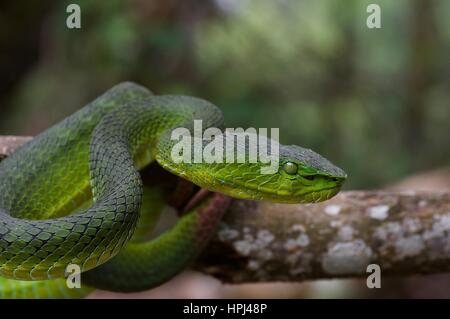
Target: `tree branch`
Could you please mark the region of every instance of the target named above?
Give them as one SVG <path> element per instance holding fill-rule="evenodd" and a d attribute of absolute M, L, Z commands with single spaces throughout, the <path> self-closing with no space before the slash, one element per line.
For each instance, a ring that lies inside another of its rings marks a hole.
<path fill-rule="evenodd" d="M 369 264 L 375 263 L 380 265 L 383 274 L 398 274 L 402 275 L 446 272 L 450 271 L 450 193 L 438 193 L 408 192 L 410 193 L 358 191 L 354 192 L 342 192 L 331 200 L 319 204 L 299 205 L 279 204 L 241 200 L 235 200 L 226 215 L 216 236 L 196 263 L 195 268 L 220 279 L 225 282 L 299 281 L 311 279 L 367 276 L 366 269 Z M 13 137 L 0 137 L 0 157 L 9 155 L 21 144 L 31 138 Z"/>
<path fill-rule="evenodd" d="M 308 279 L 366 276 L 366 266 L 373 263 L 379 264 L 383 274 L 411 274 L 444 272 L 450 270 L 450 194 L 360 192 L 343 192 L 327 202 L 307 205 L 292 205 L 236 200 L 227 214 L 217 236 L 209 247 L 206 254 L 201 258 L 200 269 L 226 282 L 289 281 L 300 281 Z"/>

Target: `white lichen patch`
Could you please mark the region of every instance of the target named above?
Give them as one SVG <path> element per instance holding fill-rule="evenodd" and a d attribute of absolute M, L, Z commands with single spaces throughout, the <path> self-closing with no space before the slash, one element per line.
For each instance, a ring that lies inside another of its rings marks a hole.
<path fill-rule="evenodd" d="M 356 274 L 365 273 L 367 265 L 370 263 L 373 253 L 370 247 L 366 245 L 364 241 L 360 239 L 343 243 L 334 243 L 322 257 L 322 267 L 325 273 L 335 275 Z"/>
<path fill-rule="evenodd" d="M 232 245 L 237 252 L 243 256 L 253 256 L 256 258 L 264 260 L 268 260 L 272 258 L 273 254 L 269 246 L 274 241 L 275 237 L 269 230 L 262 229 L 257 232 L 256 236 L 253 236 L 250 231 L 244 232 L 243 238 L 239 240 L 234 241 Z"/>
<path fill-rule="evenodd" d="M 309 245 L 310 241 L 309 237 L 305 234 L 301 234 L 297 239 L 297 242 L 300 247 L 305 247 Z"/>
<path fill-rule="evenodd" d="M 270 231 L 262 229 L 263 230 L 259 230 L 257 234 L 257 240 L 261 241 L 261 244 L 265 246 L 270 243 L 275 239 L 275 237 Z"/>
<path fill-rule="evenodd" d="M 296 241 L 292 239 L 288 239 L 284 245 L 284 249 L 288 250 L 286 251 L 291 251 L 296 249 L 298 246 Z"/>
<path fill-rule="evenodd" d="M 234 241 L 233 247 L 234 245 L 234 249 L 242 255 L 244 256 L 248 256 L 253 249 L 253 247 L 250 242 L 249 242 L 245 240 L 240 240 L 235 242 Z"/>
<path fill-rule="evenodd" d="M 419 219 L 415 218 L 405 218 L 400 222 L 390 222 L 376 228 L 374 232 L 374 237 L 384 242 L 391 243 L 396 240 L 403 237 L 416 234 L 422 230 L 422 226 Z"/>
<path fill-rule="evenodd" d="M 335 228 L 341 227 L 343 223 L 343 221 L 341 220 L 332 220 L 330 223 L 330 227 Z"/>
<path fill-rule="evenodd" d="M 291 230 L 294 232 L 305 232 L 306 230 L 304 226 L 300 224 L 294 224 L 293 226 L 292 224 Z"/>
<path fill-rule="evenodd" d="M 423 238 L 419 235 L 410 236 L 401 238 L 395 242 L 395 250 L 396 254 L 393 259 L 401 260 L 407 257 L 413 257 L 420 254 L 423 250 L 425 248 L 425 244 Z"/>
<path fill-rule="evenodd" d="M 237 230 L 226 227 L 219 230 L 218 235 L 219 240 L 223 242 L 228 241 L 234 240 L 234 239 L 238 238 L 239 234 L 239 233 Z"/>
<path fill-rule="evenodd" d="M 428 235 L 438 235 L 438 236 L 442 235 L 442 233 L 446 231 L 450 231 L 450 213 L 446 213 L 448 214 L 437 216 L 434 217 L 435 221 L 432 226 L 432 228 L 428 233 Z"/>
<path fill-rule="evenodd" d="M 388 244 L 391 240 L 395 240 L 398 238 L 403 237 L 403 230 L 401 224 L 398 222 L 391 222 L 387 223 L 382 226 L 376 228 L 374 232 L 374 237 L 382 242 L 387 242 Z"/>
<path fill-rule="evenodd" d="M 416 233 L 422 230 L 422 226 L 420 220 L 416 218 L 405 218 L 403 221 L 402 225 L 403 225 L 405 232 L 409 233 L 410 234 Z"/>
<path fill-rule="evenodd" d="M 450 258 L 450 241 L 446 240 L 447 234 L 450 238 L 450 213 L 443 215 L 438 215 L 434 217 L 434 221 L 428 230 L 424 230 L 425 227 L 418 218 L 405 218 L 400 222 L 393 222 L 387 223 L 375 229 L 373 237 L 384 244 L 380 248 L 381 251 L 388 251 L 392 249 L 395 255 L 391 258 L 394 260 L 402 260 L 409 257 L 427 256 L 427 258 L 434 259 Z"/>
<path fill-rule="evenodd" d="M 417 205 L 421 208 L 423 208 L 427 206 L 428 204 L 429 203 L 425 200 L 420 200 L 419 204 Z"/>
<path fill-rule="evenodd" d="M 345 225 L 339 229 L 337 236 L 337 240 L 340 241 L 348 241 L 352 240 L 354 235 L 355 231 L 352 226 L 348 225 Z"/>
<path fill-rule="evenodd" d="M 260 263 L 258 261 L 254 260 L 249 260 L 249 263 L 248 261 L 247 267 L 251 270 L 258 270 L 260 267 Z"/>
<path fill-rule="evenodd" d="M 285 242 L 284 247 L 286 250 L 291 251 L 304 247 L 308 246 L 310 244 L 310 240 L 308 236 L 304 232 L 297 237 L 298 238 L 293 239 L 289 239 Z"/>
<path fill-rule="evenodd" d="M 447 214 L 435 216 L 434 221 L 430 229 L 423 233 L 423 237 L 427 246 L 427 252 L 430 259 L 450 259 L 450 213 Z"/>
<path fill-rule="evenodd" d="M 387 218 L 389 213 L 390 207 L 387 205 L 376 205 L 378 206 L 373 206 L 369 208 L 368 207 L 369 214 L 371 218 L 379 220 L 383 220 Z"/>
<path fill-rule="evenodd" d="M 327 214 L 331 216 L 335 216 L 339 214 L 342 208 L 340 205 L 327 205 L 324 210 L 326 214 Z"/>

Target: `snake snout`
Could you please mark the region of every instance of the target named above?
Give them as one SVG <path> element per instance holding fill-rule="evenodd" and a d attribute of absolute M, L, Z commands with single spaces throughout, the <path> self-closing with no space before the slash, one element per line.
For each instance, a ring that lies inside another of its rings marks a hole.
<path fill-rule="evenodd" d="M 347 178 L 346 174 L 345 176 L 334 176 L 325 178 L 329 181 L 329 182 L 334 184 L 338 187 L 341 187 L 345 182 Z"/>

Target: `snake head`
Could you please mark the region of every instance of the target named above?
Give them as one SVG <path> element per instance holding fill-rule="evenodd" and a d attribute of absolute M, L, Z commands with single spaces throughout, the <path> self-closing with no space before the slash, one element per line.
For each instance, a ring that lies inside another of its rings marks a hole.
<path fill-rule="evenodd" d="M 183 127 L 169 130 L 162 136 L 157 145 L 156 160 L 162 167 L 180 177 L 186 179 L 203 188 L 241 199 L 262 200 L 284 203 L 304 203 L 317 202 L 329 199 L 338 193 L 347 177 L 345 172 L 314 151 L 294 145 L 282 145 L 275 139 L 269 138 L 264 134 L 258 135 L 255 130 L 227 130 L 223 134 L 219 129 L 211 128 L 207 138 L 206 130 L 200 137 L 191 136 L 191 130 Z M 172 139 L 176 129 L 176 135 L 176 139 Z"/>
<path fill-rule="evenodd" d="M 177 175 L 213 192 L 219 192 L 235 198 L 255 200 L 264 200 L 282 203 L 305 203 L 318 202 L 329 199 L 339 192 L 347 177 L 346 173 L 326 159 L 312 150 L 293 145 L 280 145 L 277 170 L 270 174 L 261 174 L 261 168 L 268 165 L 260 162 L 252 163 L 182 163 L 174 164 L 170 161 L 159 160 L 160 164 L 168 170 Z"/>
<path fill-rule="evenodd" d="M 341 169 L 319 154 L 311 150 L 294 145 L 280 145 L 280 154 L 279 169 L 276 175 L 277 185 L 279 185 L 274 192 L 278 197 L 273 199 L 273 201 L 278 201 L 291 203 L 318 202 L 329 199 L 338 193 L 347 178 L 347 174 Z"/>
<path fill-rule="evenodd" d="M 280 145 L 278 169 L 274 174 L 260 174 L 261 165 L 257 163 L 240 164 L 233 168 L 217 168 L 208 176 L 217 176 L 219 183 L 213 181 L 209 185 L 213 185 L 211 190 L 218 191 L 237 198 L 256 200 L 264 200 L 282 203 L 310 203 L 323 201 L 331 198 L 339 192 L 347 177 L 346 173 L 326 159 L 312 150 L 293 145 Z M 233 174 L 221 174 L 225 170 L 229 170 Z"/>

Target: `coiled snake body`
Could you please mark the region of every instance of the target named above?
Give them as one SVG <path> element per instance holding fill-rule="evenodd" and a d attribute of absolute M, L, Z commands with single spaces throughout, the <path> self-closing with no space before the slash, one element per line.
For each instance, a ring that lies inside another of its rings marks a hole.
<path fill-rule="evenodd" d="M 273 175 L 260 174 L 260 163 L 174 163 L 170 157 L 173 144 L 170 133 L 173 128 L 182 127 L 191 128 L 194 119 L 202 119 L 204 128 L 222 126 L 222 112 L 212 104 L 197 98 L 182 96 L 153 96 L 147 89 L 132 83 L 121 83 L 76 113 L 42 133 L 0 163 L 0 277 L 0 297 L 81 297 L 91 290 L 89 286 L 118 291 L 138 291 L 157 286 L 174 276 L 194 259 L 211 236 L 227 206 L 228 197 L 214 194 L 192 205 L 172 229 L 153 240 L 143 242 L 133 236 L 138 224 L 144 194 L 139 170 L 155 160 L 166 170 L 211 191 L 239 198 L 293 203 L 312 202 L 328 199 L 337 193 L 346 177 L 344 172 L 316 153 L 296 146 L 280 146 L 280 169 Z M 79 265 L 82 271 L 83 289 L 67 289 L 64 277 L 69 264 Z M 142 212 L 153 216 L 158 200 L 150 196 L 148 212 Z"/>

